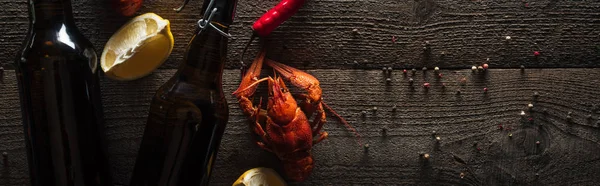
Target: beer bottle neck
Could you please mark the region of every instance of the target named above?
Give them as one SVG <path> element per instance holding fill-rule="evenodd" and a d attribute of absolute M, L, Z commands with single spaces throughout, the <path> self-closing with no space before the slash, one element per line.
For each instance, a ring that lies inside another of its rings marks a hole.
<path fill-rule="evenodd" d="M 237 3 L 237 0 L 209 0 L 205 0 L 203 4 L 202 11 L 200 15 L 200 16 L 204 16 L 211 13 L 211 12 L 215 7 L 217 10 L 212 17 L 211 22 L 217 22 L 217 23 L 226 27 L 230 27 L 228 26 L 233 23 L 233 20 L 235 16 L 235 11 Z M 211 1 L 212 1 L 212 5 L 211 5 Z M 210 5 L 212 7 L 208 7 Z"/>
<path fill-rule="evenodd" d="M 213 0 L 212 8 L 209 8 L 210 0 L 206 0 L 203 5 L 203 9 L 210 12 L 213 8 L 217 8 L 210 21 L 216 28 L 208 25 L 203 29 L 199 29 L 193 37 L 188 45 L 187 51 L 184 57 L 184 61 L 179 70 L 179 80 L 196 81 L 199 83 L 210 84 L 220 86 L 222 73 L 227 53 L 227 48 L 228 38 L 220 34 L 216 29 L 218 29 L 228 34 L 229 25 L 232 24 L 237 0 Z M 204 16 L 204 12 L 200 16 Z"/>
<path fill-rule="evenodd" d="M 226 52 L 227 38 L 224 37 L 212 30 L 207 29 L 201 31 L 201 33 L 194 36 L 188 45 L 187 51 L 184 57 L 184 61 L 181 65 L 178 71 L 178 80 L 202 86 L 208 85 L 215 88 L 220 88 L 216 85 L 220 85 L 222 72 L 225 60 Z"/>
<path fill-rule="evenodd" d="M 71 0 L 29 0 L 29 4 L 30 22 L 35 28 L 53 27 L 57 25 L 70 24 L 74 24 L 72 13 Z"/>

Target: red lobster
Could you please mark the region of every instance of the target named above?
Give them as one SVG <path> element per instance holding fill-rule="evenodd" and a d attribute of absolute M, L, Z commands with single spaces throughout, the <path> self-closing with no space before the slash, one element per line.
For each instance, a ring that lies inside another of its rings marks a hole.
<path fill-rule="evenodd" d="M 303 181 L 311 174 L 314 164 L 311 152 L 311 147 L 327 137 L 328 132 L 320 132 L 327 119 L 323 108 L 325 107 L 333 113 L 350 129 L 360 138 L 358 134 L 349 124 L 322 101 L 321 95 L 322 91 L 316 78 L 307 73 L 280 63 L 265 58 L 265 53 L 264 49 L 251 65 L 248 71 L 243 77 L 239 87 L 233 94 L 237 97 L 242 111 L 252 120 L 251 127 L 260 138 L 256 143 L 260 148 L 273 153 L 282 161 L 285 174 L 291 181 Z M 267 109 L 261 109 L 262 97 L 258 106 L 254 106 L 250 99 L 256 91 L 258 84 L 268 80 L 269 95 Z M 306 90 L 308 94 L 301 94 L 297 97 L 303 99 L 300 108 L 282 79 L 289 81 L 295 86 Z M 258 79 L 264 62 L 282 76 L 269 77 Z M 308 118 L 316 112 L 315 120 L 309 123 Z M 265 122 L 265 129 L 260 123 Z M 319 137 L 313 140 L 313 136 Z"/>

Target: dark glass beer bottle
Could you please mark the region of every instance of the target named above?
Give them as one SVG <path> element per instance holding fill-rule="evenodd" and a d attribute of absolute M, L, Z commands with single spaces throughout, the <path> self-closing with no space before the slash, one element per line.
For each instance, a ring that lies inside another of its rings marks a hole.
<path fill-rule="evenodd" d="M 20 99 L 31 184 L 35 186 L 107 186 L 112 184 L 106 152 L 104 138 L 104 125 L 98 77 L 98 68 L 96 54 L 91 43 L 79 32 L 74 23 L 72 15 L 71 4 L 70 0 L 29 0 L 29 13 L 30 21 L 29 30 L 22 49 L 18 54 L 15 63 Z"/>
<path fill-rule="evenodd" d="M 225 127 L 228 120 L 228 106 L 222 88 L 222 74 L 227 52 L 228 27 L 233 21 L 236 0 L 205 0 L 202 10 L 206 11 L 203 19 L 198 22 L 199 28 L 189 43 L 183 62 L 174 76 L 158 89 L 151 102 L 147 123 L 134 169 L 130 186 L 187 186 L 208 185 L 209 179 Z"/>

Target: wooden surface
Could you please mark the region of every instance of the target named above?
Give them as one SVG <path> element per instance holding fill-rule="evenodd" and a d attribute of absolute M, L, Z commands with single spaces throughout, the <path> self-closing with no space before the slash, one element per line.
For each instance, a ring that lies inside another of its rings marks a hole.
<path fill-rule="evenodd" d="M 379 68 L 383 66 L 406 67 L 438 66 L 448 68 L 462 68 L 481 63 L 489 58 L 492 65 L 498 67 L 518 67 L 522 65 L 529 67 L 591 67 L 596 65 L 600 58 L 600 0 L 533 0 L 529 1 L 509 0 L 411 0 L 404 1 L 389 0 L 309 0 L 299 12 L 279 28 L 268 38 L 261 40 L 271 44 L 269 57 L 299 67 L 314 69 L 330 68 Z M 175 40 L 175 49 L 163 68 L 176 68 L 183 57 L 185 47 L 193 32 L 195 23 L 200 17 L 201 0 L 194 0 L 180 13 L 173 12 L 172 8 L 178 7 L 183 0 L 146 0 L 143 7 L 138 13 L 154 12 L 170 21 Z M 99 54 L 109 38 L 128 18 L 119 16 L 108 6 L 107 0 L 78 0 L 73 3 L 75 20 L 79 28 L 93 42 Z M 13 61 L 27 30 L 26 0 L 1 0 L 0 8 L 0 38 L 3 48 L 0 52 L 0 63 L 5 66 Z M 275 5 L 279 1 L 240 0 L 231 33 L 238 39 L 230 43 L 228 69 L 239 68 L 239 55 L 251 34 L 251 24 L 264 12 Z M 256 54 L 257 44 L 256 40 L 248 56 Z M 427 40 L 430 44 L 430 50 L 423 49 Z M 542 54 L 538 57 L 533 56 L 534 50 Z M 396 37 L 397 41 L 392 43 L 392 37 Z M 352 34 L 355 28 L 358 34 Z M 506 36 L 512 37 L 507 41 Z"/>
<path fill-rule="evenodd" d="M 321 80 L 325 100 L 355 127 L 369 146 L 368 151 L 358 145 L 354 135 L 330 116 L 324 129 L 329 132 L 329 138 L 314 147 L 316 166 L 311 177 L 306 182 L 293 185 L 596 185 L 600 180 L 600 71 L 600 1 L 590 0 L 473 1 L 455 0 L 373 1 L 311 0 L 292 19 L 286 22 L 269 37 L 261 40 L 270 44 L 268 57 L 308 71 Z M 130 82 L 117 82 L 102 77 L 102 90 L 112 171 L 117 185 L 127 185 L 145 124 L 150 98 L 161 84 L 171 77 L 180 62 L 199 15 L 202 2 L 193 0 L 181 14 L 171 10 L 181 2 L 175 0 L 147 0 L 139 13 L 154 12 L 170 20 L 175 40 L 175 49 L 165 65 L 148 77 Z M 248 41 L 252 22 L 279 1 L 240 1 L 231 33 L 236 37 L 230 44 L 224 84 L 230 109 L 230 118 L 215 166 L 211 185 L 229 185 L 246 170 L 260 165 L 282 171 L 275 156 L 257 148 L 234 98 L 228 95 L 237 87 L 239 76 L 237 60 L 244 44 Z M 28 185 L 27 166 L 14 70 L 8 70 L 0 87 L 0 152 L 8 152 L 7 162 L 0 161 L 0 186 Z M 76 23 L 100 53 L 108 38 L 129 18 L 118 16 L 105 1 L 78 0 L 73 3 Z M 26 0 L 0 0 L 0 64 L 9 69 L 27 30 Z M 472 73 L 469 66 L 484 63 L 488 57 L 491 68 L 488 72 Z M 381 67 L 394 67 L 391 82 L 387 85 Z M 442 67 L 443 78 L 438 79 L 432 70 L 422 72 L 420 68 Z M 246 56 L 246 62 L 256 55 L 256 41 Z M 432 156 L 427 162 L 419 157 L 422 152 Z M 426 92 L 422 86 L 425 81 L 432 84 Z M 409 68 L 408 76 L 403 75 L 401 68 Z M 410 67 L 419 69 L 413 77 Z M 408 78 L 414 78 L 414 86 L 409 85 Z M 526 108 L 529 103 L 535 105 L 531 111 Z M 542 54 L 537 57 L 533 56 L 534 50 Z M 522 65 L 528 67 L 523 71 L 517 68 Z M 539 97 L 534 99 L 533 93 L 538 91 Z"/>
<path fill-rule="evenodd" d="M 527 69 L 523 72 L 517 69 L 499 70 L 473 74 L 470 70 L 442 71 L 445 77 L 438 81 L 430 70 L 425 75 L 420 71 L 405 78 L 400 70 L 394 71 L 390 85 L 386 85 L 382 70 L 313 70 L 309 71 L 321 80 L 324 91 L 324 99 L 358 130 L 369 147 L 368 152 L 357 144 L 356 138 L 332 117 L 324 127 L 329 133 L 329 138 L 314 147 L 316 166 L 310 179 L 300 185 L 394 185 L 398 184 L 437 185 L 554 185 L 593 185 L 599 181 L 600 165 L 600 110 L 594 110 L 594 104 L 600 104 L 599 83 L 600 69 L 579 70 L 575 69 Z M 102 87 L 110 155 L 117 185 L 127 185 L 143 131 L 150 100 L 156 89 L 173 74 L 176 70 L 160 70 L 145 78 L 131 82 L 120 82 L 104 79 Z M 275 156 L 258 148 L 252 141 L 251 134 L 236 102 L 232 96 L 228 96 L 230 118 L 215 166 L 212 185 L 229 185 L 245 170 L 259 166 L 271 167 L 277 170 L 281 169 Z M 9 152 L 9 166 L 1 166 L 0 185 L 25 185 L 27 181 L 25 152 L 14 73 L 9 70 L 5 84 L 0 85 L 1 100 L 0 105 L 0 150 Z M 239 70 L 227 70 L 224 76 L 224 88 L 228 95 L 238 86 Z M 420 158 L 420 153 L 428 153 L 432 156 L 427 163 Z M 427 91 L 421 86 L 426 81 L 432 85 Z M 527 109 L 529 102 L 535 105 L 530 113 Z M 414 78 L 414 86 L 409 85 L 408 78 Z M 528 113 L 524 118 L 519 114 L 523 109 Z M 534 100 L 533 93 L 538 91 L 539 97 Z M 433 132 L 442 140 L 436 142 Z M 566 117 L 571 112 L 571 123 Z M 393 105 L 397 105 L 397 111 L 392 111 Z M 460 178 L 461 171 L 466 174 L 464 178 Z M 530 117 L 534 119 L 532 123 L 526 120 Z M 489 92 L 482 92 L 486 86 Z M 362 111 L 368 112 L 363 118 Z M 441 83 L 447 84 L 444 90 Z"/>

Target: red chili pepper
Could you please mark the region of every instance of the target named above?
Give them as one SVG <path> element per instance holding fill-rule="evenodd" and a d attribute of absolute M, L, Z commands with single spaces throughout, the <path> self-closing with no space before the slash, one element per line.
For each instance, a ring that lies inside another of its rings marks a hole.
<path fill-rule="evenodd" d="M 304 4 L 305 0 L 282 0 L 280 3 L 261 16 L 253 25 L 252 28 L 257 35 L 263 37 L 268 35 L 276 28 L 286 20 L 296 13 Z"/>
<path fill-rule="evenodd" d="M 252 27 L 253 33 L 250 39 L 244 48 L 240 56 L 241 68 L 242 78 L 247 70 L 246 69 L 243 61 L 244 55 L 247 49 L 256 36 L 263 37 L 268 35 L 281 24 L 288 19 L 298 11 L 303 5 L 306 0 L 282 0 L 281 2 L 261 16 L 257 21 L 255 21 Z"/>

